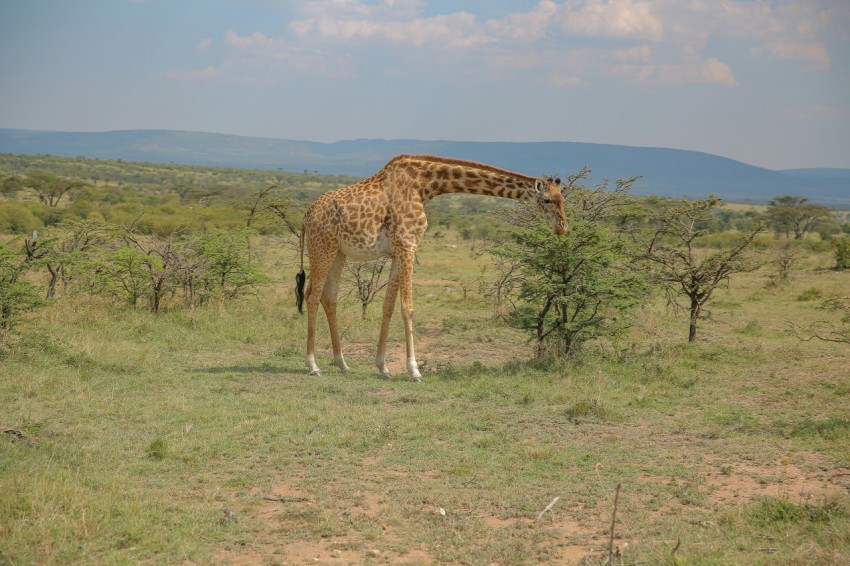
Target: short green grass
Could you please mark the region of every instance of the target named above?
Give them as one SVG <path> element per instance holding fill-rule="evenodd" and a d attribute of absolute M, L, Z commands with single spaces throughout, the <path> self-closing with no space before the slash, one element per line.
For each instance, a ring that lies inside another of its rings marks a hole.
<path fill-rule="evenodd" d="M 31 316 L 0 352 L 0 560 L 0 564 L 172 564 L 430 563 L 519 564 L 546 561 L 601 564 L 606 560 L 615 487 L 621 485 L 614 542 L 624 564 L 840 564 L 850 547 L 850 346 L 800 341 L 788 332 L 789 321 L 804 325 L 827 315 L 815 308 L 819 299 L 847 292 L 848 274 L 820 270 L 817 259 L 780 288 L 767 287 L 767 272 L 737 278 L 718 298 L 696 344 L 685 344 L 686 322 L 655 302 L 645 305 L 629 337 L 619 342 L 592 344 L 573 365 L 527 362 L 532 350 L 525 337 L 499 325 L 475 287 L 463 301 L 461 288 L 451 278 L 477 278 L 487 257 L 472 257 L 467 241 L 425 241 L 417 268 L 416 323 L 425 382 L 379 378 L 372 364 L 380 307 L 372 304 L 364 324 L 353 295 L 343 299 L 342 328 L 351 373 L 342 376 L 332 367 L 324 323 L 319 327 L 323 378 L 306 377 L 303 365 L 304 319 L 295 312 L 290 294 L 291 258 L 266 260 L 284 266 L 275 279 L 285 283 L 235 303 L 159 315 L 116 308 L 97 300 L 69 295 Z M 401 321 L 394 321 L 392 355 L 400 360 Z"/>

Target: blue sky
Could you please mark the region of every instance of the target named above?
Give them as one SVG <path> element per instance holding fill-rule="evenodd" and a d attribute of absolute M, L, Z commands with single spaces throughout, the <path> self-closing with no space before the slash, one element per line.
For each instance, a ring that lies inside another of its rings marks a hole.
<path fill-rule="evenodd" d="M 801 167 L 850 167 L 850 0 L 840 0 L 232 0 L 2 0 L 0 12 L 0 127 L 72 131 L 99 131 L 121 129 L 174 129 L 320 141 L 361 138 L 401 138 L 500 141 L 579 141 L 701 150 L 773 169 Z"/>

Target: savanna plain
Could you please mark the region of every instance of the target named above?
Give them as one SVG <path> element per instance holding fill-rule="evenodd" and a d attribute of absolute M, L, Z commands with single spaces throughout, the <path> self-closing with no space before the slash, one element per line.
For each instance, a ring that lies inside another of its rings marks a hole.
<path fill-rule="evenodd" d="M 22 317 L 0 347 L 0 564 L 530 564 L 850 564 L 850 344 L 810 339 L 804 330 L 817 321 L 840 325 L 840 315 L 820 308 L 825 299 L 848 295 L 850 273 L 832 270 L 832 253 L 812 247 L 782 284 L 775 284 L 773 266 L 735 276 L 716 293 L 695 343 L 687 343 L 687 317 L 671 309 L 659 292 L 646 297 L 624 336 L 592 341 L 570 362 L 536 361 L 526 334 L 502 324 L 482 290 L 491 261 L 480 242 L 451 227 L 424 237 L 415 269 L 415 327 L 423 384 L 405 377 L 402 325 L 396 314 L 390 337 L 390 380 L 379 377 L 373 361 L 380 320 L 380 296 L 362 318 L 357 293 L 344 286 L 339 310 L 345 355 L 352 371 L 343 375 L 333 365 L 326 325 L 320 313 L 318 360 L 325 375 L 308 377 L 304 364 L 305 320 L 294 307 L 293 278 L 298 268 L 297 251 L 280 237 L 254 234 L 250 243 L 269 281 L 239 299 L 210 301 L 196 308 L 133 309 L 103 297 L 67 292 Z"/>

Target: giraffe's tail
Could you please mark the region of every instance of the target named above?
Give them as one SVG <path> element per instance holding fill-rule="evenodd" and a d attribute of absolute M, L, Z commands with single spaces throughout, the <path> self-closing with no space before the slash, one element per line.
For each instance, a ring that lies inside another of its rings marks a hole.
<path fill-rule="evenodd" d="M 303 224 L 299 236 L 300 264 L 300 269 L 296 276 L 296 284 L 295 288 L 296 300 L 296 305 L 299 312 L 303 314 L 304 290 L 306 280 L 306 276 L 303 265 L 304 261 L 304 228 Z"/>
<path fill-rule="evenodd" d="M 304 289 L 306 277 L 303 267 L 296 275 L 296 286 L 295 290 L 296 296 L 296 305 L 298 309 L 299 313 L 303 313 Z"/>

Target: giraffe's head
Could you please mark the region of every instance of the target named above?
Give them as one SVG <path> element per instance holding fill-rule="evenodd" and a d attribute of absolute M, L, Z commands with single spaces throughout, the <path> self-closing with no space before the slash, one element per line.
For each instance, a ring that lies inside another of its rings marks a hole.
<path fill-rule="evenodd" d="M 562 189 L 560 179 L 548 177 L 543 179 L 537 179 L 535 183 L 536 195 L 536 205 L 538 210 L 550 224 L 557 235 L 561 235 L 565 233 L 568 228 L 564 206 L 564 199 L 561 190 Z"/>

